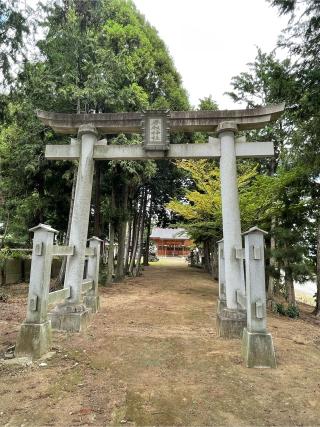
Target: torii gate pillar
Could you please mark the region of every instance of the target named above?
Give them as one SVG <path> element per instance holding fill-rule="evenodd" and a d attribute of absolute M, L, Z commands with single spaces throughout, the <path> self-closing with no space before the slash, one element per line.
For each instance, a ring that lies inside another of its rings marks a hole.
<path fill-rule="evenodd" d="M 243 329 L 246 325 L 246 312 L 238 307 L 236 296 L 236 291 L 238 290 L 245 294 L 245 286 L 243 260 L 241 255 L 242 251 L 242 244 L 239 199 L 237 179 L 235 136 L 238 129 L 236 123 L 232 122 L 221 122 L 218 127 L 217 130 L 220 141 L 220 148 L 221 152 L 220 163 L 221 194 L 222 202 L 223 233 L 224 245 L 225 279 L 225 286 L 227 307 L 219 313 L 217 313 L 218 336 L 229 338 L 241 336 Z"/>
<path fill-rule="evenodd" d="M 94 125 L 88 123 L 80 126 L 78 132 L 78 142 L 80 155 L 77 175 L 77 179 L 70 234 L 69 245 L 74 246 L 75 250 L 75 254 L 67 260 L 64 288 L 70 288 L 70 298 L 63 304 L 58 305 L 50 315 L 52 327 L 56 329 L 79 332 L 87 326 L 88 319 L 90 312 L 82 300 L 82 285 L 84 272 L 85 254 L 87 240 L 91 200 L 94 169 L 93 151 L 97 141 L 98 133 Z"/>

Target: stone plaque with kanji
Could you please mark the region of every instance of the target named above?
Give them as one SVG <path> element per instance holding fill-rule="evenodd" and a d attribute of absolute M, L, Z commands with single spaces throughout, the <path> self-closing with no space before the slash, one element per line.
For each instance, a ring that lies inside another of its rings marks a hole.
<path fill-rule="evenodd" d="M 170 116 L 167 111 L 148 111 L 144 113 L 143 124 L 144 142 L 144 146 L 145 150 L 161 151 L 165 151 L 169 149 L 169 130 Z"/>

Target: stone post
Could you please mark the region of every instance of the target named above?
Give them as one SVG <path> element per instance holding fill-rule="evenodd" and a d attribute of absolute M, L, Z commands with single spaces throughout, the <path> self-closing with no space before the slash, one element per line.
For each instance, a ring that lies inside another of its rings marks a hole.
<path fill-rule="evenodd" d="M 241 337 L 243 329 L 246 324 L 246 316 L 244 311 L 237 305 L 236 292 L 238 290 L 245 294 L 244 272 L 242 254 L 242 243 L 239 200 L 237 181 L 236 154 L 235 149 L 235 134 L 237 131 L 237 125 L 233 122 L 221 122 L 217 129 L 220 140 L 220 148 L 221 152 L 220 165 L 221 192 L 222 204 L 223 228 L 224 248 L 225 270 L 225 283 L 226 301 L 227 307 L 218 314 L 217 319 L 218 335 L 222 337 L 229 338 Z"/>
<path fill-rule="evenodd" d="M 87 292 L 84 298 L 84 302 L 87 307 L 91 309 L 92 313 L 97 313 L 100 307 L 98 290 L 99 276 L 100 254 L 101 244 L 102 240 L 96 237 L 92 237 L 89 241 L 89 247 L 94 250 L 94 256 L 89 257 L 88 262 L 88 266 L 87 275 L 89 280 L 90 278 L 93 282 L 93 286 L 91 290 Z"/>
<path fill-rule="evenodd" d="M 17 339 L 15 353 L 16 357 L 25 356 L 29 356 L 36 359 L 49 351 L 51 340 L 51 325 L 47 315 L 48 301 L 52 259 L 52 251 L 54 236 L 57 231 L 47 225 L 40 224 L 29 231 L 34 232 L 32 258 L 26 318 L 20 329 Z"/>
<path fill-rule="evenodd" d="M 69 245 L 75 247 L 75 255 L 68 257 L 66 271 L 64 287 L 70 287 L 70 298 L 63 304 L 58 305 L 51 314 L 52 327 L 56 329 L 79 332 L 87 326 L 89 311 L 83 303 L 82 298 L 82 286 L 84 271 L 85 257 L 90 209 L 94 168 L 93 153 L 98 134 L 96 128 L 91 124 L 84 124 L 79 127 L 78 138 L 80 141 L 80 154 L 75 195 L 70 234 Z"/>
<path fill-rule="evenodd" d="M 267 333 L 266 316 L 266 300 L 265 277 L 264 242 L 264 235 L 268 233 L 256 227 L 252 227 L 248 232 L 244 233 L 245 239 L 246 288 L 247 300 L 247 328 L 244 328 L 242 342 L 242 352 L 247 367 L 265 367 L 276 368 L 276 360 L 271 333 Z"/>
<path fill-rule="evenodd" d="M 224 250 L 224 246 L 223 239 L 218 242 L 218 248 L 219 270 L 219 295 L 217 309 L 217 313 L 219 313 L 224 309 L 226 308 L 226 304 L 225 283 L 225 269 Z"/>

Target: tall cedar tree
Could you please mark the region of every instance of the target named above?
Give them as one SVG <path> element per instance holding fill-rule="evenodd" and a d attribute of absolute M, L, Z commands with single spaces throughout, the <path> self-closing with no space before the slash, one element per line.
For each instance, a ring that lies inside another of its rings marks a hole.
<path fill-rule="evenodd" d="M 317 286 L 315 314 L 320 317 L 320 189 L 319 180 L 320 158 L 320 57 L 320 4 L 318 0 L 268 0 L 272 5 L 277 7 L 281 14 L 288 14 L 291 18 L 288 26 L 279 42 L 280 45 L 288 49 L 295 59 L 294 70 L 294 77 L 297 84 L 296 89 L 290 99 L 298 122 L 297 142 L 293 147 L 295 157 L 302 167 L 308 170 L 308 196 L 312 208 L 314 223 L 314 229 L 312 235 L 312 246 L 309 253 L 314 253 L 314 257 L 317 268 Z"/>

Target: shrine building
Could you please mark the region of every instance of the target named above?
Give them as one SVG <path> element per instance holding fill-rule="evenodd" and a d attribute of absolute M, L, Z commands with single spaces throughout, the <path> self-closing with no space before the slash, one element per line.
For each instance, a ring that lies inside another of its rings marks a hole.
<path fill-rule="evenodd" d="M 190 250 L 193 243 L 185 229 L 181 228 L 172 229 L 170 228 L 154 228 L 150 237 L 151 240 L 155 245 L 157 249 L 157 255 L 165 257 L 184 256 L 189 255 Z"/>

